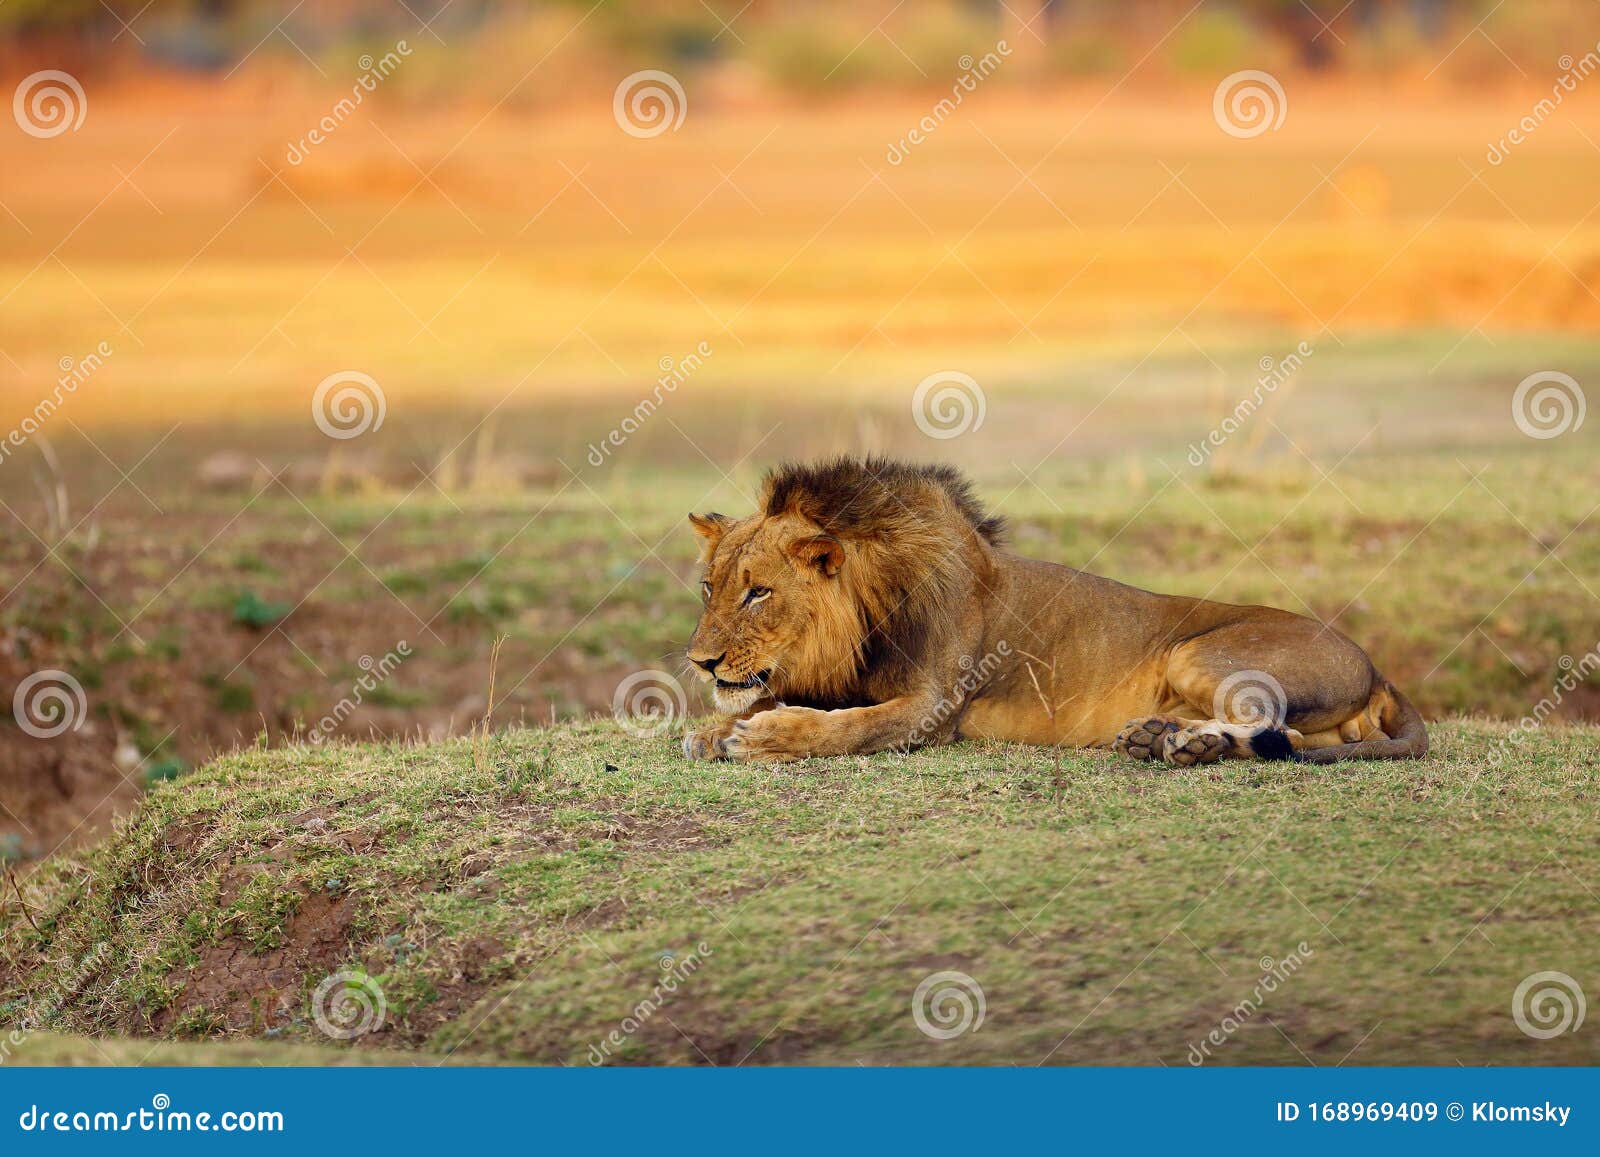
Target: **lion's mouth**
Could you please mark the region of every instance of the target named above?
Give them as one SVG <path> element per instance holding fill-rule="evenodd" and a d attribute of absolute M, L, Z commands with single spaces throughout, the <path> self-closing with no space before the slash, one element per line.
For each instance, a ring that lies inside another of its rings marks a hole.
<path fill-rule="evenodd" d="M 716 687 L 720 690 L 748 690 L 764 684 L 771 674 L 770 670 L 765 670 L 756 673 L 744 680 L 736 682 L 716 679 Z"/>

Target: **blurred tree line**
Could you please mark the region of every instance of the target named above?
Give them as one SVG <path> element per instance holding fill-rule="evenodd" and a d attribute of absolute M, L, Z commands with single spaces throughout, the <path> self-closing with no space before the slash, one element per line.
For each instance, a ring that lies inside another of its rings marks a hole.
<path fill-rule="evenodd" d="M 1180 70 L 1256 67 L 1388 70 L 1425 58 L 1430 66 L 1487 16 L 1496 51 L 1546 68 L 1561 53 L 1595 38 L 1579 32 L 1595 8 L 1584 0 L 1545 0 L 1497 6 L 1490 0 L 1210 0 L 1191 15 L 1192 0 L 885 0 L 604 0 L 592 14 L 590 0 L 305 0 L 130 0 L 7 0 L 0 4 L 0 42 L 14 50 L 44 44 L 68 47 L 82 58 L 121 55 L 169 66 L 227 69 L 279 30 L 312 55 L 343 43 L 405 36 L 465 54 L 518 44 L 506 31 L 560 19 L 568 30 L 583 15 L 583 41 L 590 54 L 678 67 L 738 60 L 785 86 L 805 88 L 877 82 L 905 83 L 948 72 L 951 62 L 980 36 L 1002 38 L 1032 60 L 1031 75 L 1115 73 L 1139 61 L 1147 46 L 1181 23 L 1165 60 Z"/>

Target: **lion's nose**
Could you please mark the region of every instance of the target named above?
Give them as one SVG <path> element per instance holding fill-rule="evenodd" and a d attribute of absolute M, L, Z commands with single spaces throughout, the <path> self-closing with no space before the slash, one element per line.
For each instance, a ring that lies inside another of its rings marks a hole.
<path fill-rule="evenodd" d="M 715 668 L 720 664 L 726 656 L 725 651 L 723 654 L 708 658 L 697 658 L 691 655 L 691 661 L 708 673 L 714 673 Z"/>

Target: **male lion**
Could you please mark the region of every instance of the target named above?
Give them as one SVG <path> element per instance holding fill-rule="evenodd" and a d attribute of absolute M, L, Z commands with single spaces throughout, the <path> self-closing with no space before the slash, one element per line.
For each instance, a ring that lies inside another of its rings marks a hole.
<path fill-rule="evenodd" d="M 764 479 L 759 513 L 738 521 L 720 514 L 689 516 L 702 541 L 704 610 L 686 652 L 728 718 L 686 736 L 688 757 L 775 760 L 863 753 L 980 738 L 1103 748 L 1183 767 L 1237 755 L 1325 763 L 1341 759 L 1422 757 L 1429 741 L 1419 713 L 1351 640 L 1324 624 L 1281 610 L 1154 594 L 1061 565 L 1026 559 L 1003 548 L 1003 521 L 984 512 L 967 481 L 953 468 L 843 457 L 814 465 L 783 465 Z"/>

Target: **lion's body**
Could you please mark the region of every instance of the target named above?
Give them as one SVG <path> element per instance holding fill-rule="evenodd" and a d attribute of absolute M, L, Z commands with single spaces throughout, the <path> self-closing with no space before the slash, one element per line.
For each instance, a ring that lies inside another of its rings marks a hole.
<path fill-rule="evenodd" d="M 1166 714 L 1189 720 L 1218 719 L 1217 692 L 1231 675 L 1257 671 L 1282 688 L 1282 724 L 1301 733 L 1297 746 L 1318 747 L 1375 737 L 1392 695 L 1363 652 L 1343 635 L 1305 617 L 1267 607 L 1243 606 L 1152 593 L 1067 567 L 1001 553 L 985 644 L 987 654 L 1003 640 L 1018 638 L 1027 653 L 1015 655 L 970 701 L 957 727 L 960 735 L 1091 747 L 1112 745 L 1131 719 Z M 1275 689 L 1265 678 L 1236 683 L 1244 691 Z M 1053 721 L 1045 704 L 1056 704 Z"/>
<path fill-rule="evenodd" d="M 706 543 L 708 602 L 689 655 L 717 684 L 718 704 L 731 718 L 687 739 L 691 756 L 780 759 L 874 751 L 981 737 L 1028 743 L 1105 747 L 1181 765 L 1237 754 L 1312 759 L 1421 756 L 1427 733 L 1415 711 L 1348 638 L 1317 621 L 1276 609 L 1154 594 L 1065 566 L 1023 558 L 1004 548 L 1000 521 L 984 514 L 964 480 L 948 468 L 843 459 L 813 467 L 785 467 L 767 479 L 761 513 L 738 522 L 718 516 L 694 519 Z"/>

